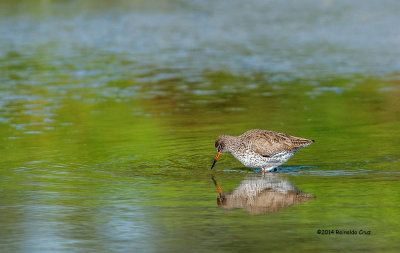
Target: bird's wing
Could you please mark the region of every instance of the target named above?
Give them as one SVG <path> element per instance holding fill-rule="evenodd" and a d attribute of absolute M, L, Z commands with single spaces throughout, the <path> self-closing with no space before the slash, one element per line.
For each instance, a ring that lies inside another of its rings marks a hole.
<path fill-rule="evenodd" d="M 266 131 L 257 134 L 251 138 L 251 149 L 256 153 L 262 156 L 269 157 L 281 152 L 289 152 L 306 146 L 313 142 L 313 141 L 306 139 L 292 136 L 281 133 L 270 131 Z"/>

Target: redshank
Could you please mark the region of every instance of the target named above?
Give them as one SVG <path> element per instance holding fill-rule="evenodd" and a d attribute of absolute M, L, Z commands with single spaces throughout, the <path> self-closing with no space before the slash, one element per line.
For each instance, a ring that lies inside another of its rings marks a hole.
<path fill-rule="evenodd" d="M 262 172 L 277 170 L 276 168 L 290 159 L 298 150 L 307 146 L 314 142 L 314 140 L 296 137 L 281 133 L 267 130 L 253 129 L 254 130 L 249 130 L 239 136 L 221 135 L 215 140 L 215 146 L 217 153 L 211 168 L 212 170 L 221 153 L 230 153 L 245 166 L 255 168 L 262 168 Z"/>

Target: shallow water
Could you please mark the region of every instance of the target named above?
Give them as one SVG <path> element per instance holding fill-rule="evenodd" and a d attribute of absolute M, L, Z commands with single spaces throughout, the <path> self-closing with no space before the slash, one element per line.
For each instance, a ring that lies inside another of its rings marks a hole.
<path fill-rule="evenodd" d="M 399 6 L 395 0 L 379 5 L 372 1 L 294 1 L 290 6 L 284 1 L 252 1 L 246 6 L 240 1 L 209 2 L 205 1 L 139 1 L 132 3 L 125 1 L 49 2 L 45 1 L 1 2 L 0 33 L 0 226 L 0 252 L 100 251 L 107 252 L 234 252 L 352 250 L 397 251 L 400 221 L 399 195 L 400 183 L 400 79 Z M 228 154 L 222 154 L 213 172 L 209 170 L 215 154 L 214 141 L 219 134 L 238 135 L 251 128 L 269 129 L 316 140 L 314 144 L 300 151 L 278 170 L 277 176 L 315 198 L 270 212 L 254 213 L 245 208 L 226 209 L 217 204 L 218 195 L 212 176 L 227 196 L 259 171 L 244 167 Z M 337 230 L 371 231 L 371 235 L 338 235 Z M 336 230 L 331 235 L 316 234 L 319 230 Z"/>

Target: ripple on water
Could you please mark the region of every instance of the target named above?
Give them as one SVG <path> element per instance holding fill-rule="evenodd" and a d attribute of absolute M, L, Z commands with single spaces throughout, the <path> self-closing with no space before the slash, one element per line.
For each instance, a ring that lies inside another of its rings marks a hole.
<path fill-rule="evenodd" d="M 321 87 L 317 87 L 312 91 L 306 92 L 306 94 L 312 97 L 314 97 L 326 94 L 329 92 L 334 93 L 338 95 L 341 95 L 343 92 L 343 88 L 339 87 L 335 87 L 329 86 L 331 87 L 325 86 Z"/>
<path fill-rule="evenodd" d="M 267 172 L 270 173 L 276 173 L 289 174 L 295 176 L 309 176 L 313 177 L 326 176 L 344 176 L 359 175 L 363 175 L 367 176 L 367 175 L 390 174 L 400 174 L 399 171 L 386 170 L 382 170 L 364 169 L 363 168 L 355 169 L 347 168 L 349 169 L 344 169 L 328 170 L 322 167 L 318 166 L 296 166 L 292 167 L 278 167 L 278 172 Z M 242 168 L 230 169 L 216 169 L 216 171 L 230 172 L 247 173 L 259 173 L 263 170 L 255 168 L 240 167 Z"/>
<path fill-rule="evenodd" d="M 30 134 L 28 135 L 37 134 L 41 134 L 44 132 L 40 131 L 25 131 L 24 134 Z"/>

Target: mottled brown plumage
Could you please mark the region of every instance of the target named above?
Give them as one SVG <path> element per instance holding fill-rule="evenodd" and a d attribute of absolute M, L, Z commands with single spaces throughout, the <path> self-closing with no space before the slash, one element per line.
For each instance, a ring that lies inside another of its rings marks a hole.
<path fill-rule="evenodd" d="M 314 142 L 314 140 L 310 140 L 303 138 L 296 137 L 274 131 L 257 129 L 253 129 L 246 132 L 239 136 L 222 135 L 217 138 L 215 145 L 218 153 L 214 161 L 213 167 L 218 158 L 220 153 L 230 153 L 243 164 L 248 167 L 263 168 L 263 171 L 275 168 L 288 160 L 298 150 L 307 146 Z"/>
<path fill-rule="evenodd" d="M 240 140 L 244 143 L 248 143 L 253 151 L 258 154 L 265 157 L 270 157 L 274 155 L 283 151 L 290 152 L 310 144 L 314 141 L 306 139 L 292 136 L 274 131 L 255 129 L 246 132 L 240 136 Z"/>

